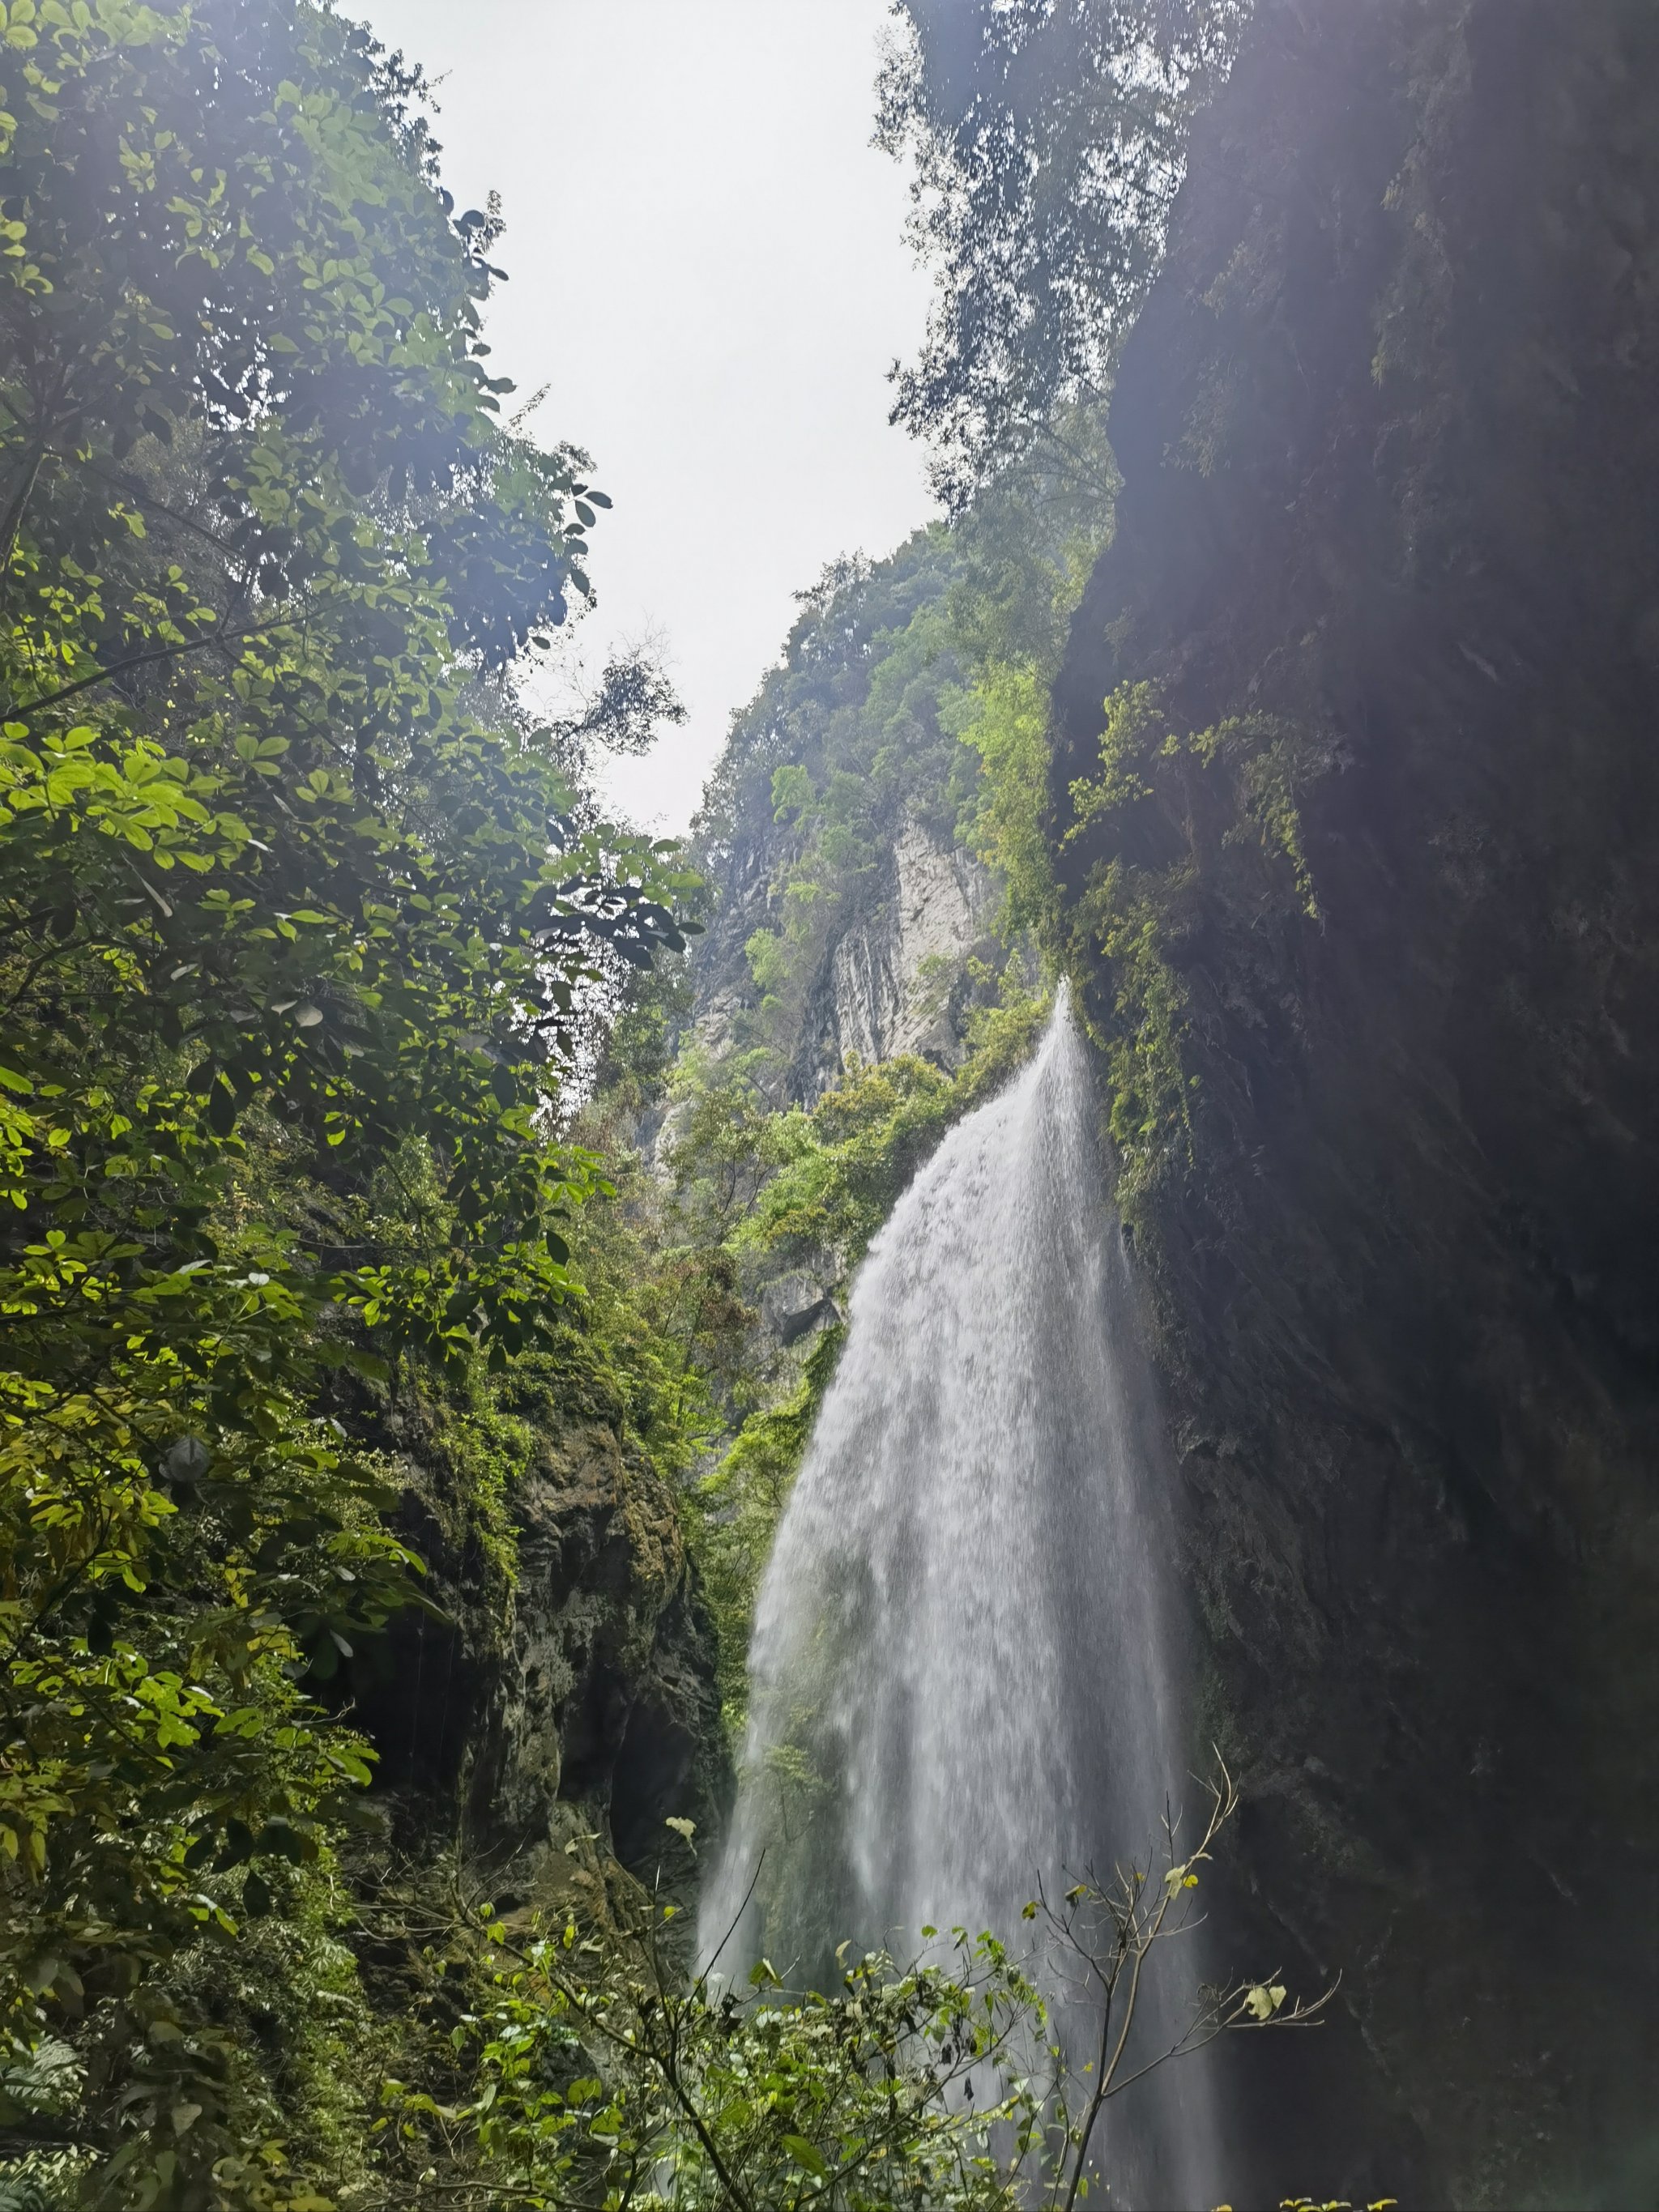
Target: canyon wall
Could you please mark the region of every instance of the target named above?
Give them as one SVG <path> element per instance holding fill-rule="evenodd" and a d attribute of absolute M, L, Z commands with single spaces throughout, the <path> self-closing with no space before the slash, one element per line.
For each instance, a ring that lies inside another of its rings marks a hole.
<path fill-rule="evenodd" d="M 1238 2081 L 1261 2175 L 1290 2186 L 1286 2146 L 1351 2143 L 1350 2179 L 1434 2204 L 1647 2203 L 1659 2165 L 1650 2103 L 1655 1956 L 1659 1175 L 1659 14 L 1644 5 L 1277 0 L 1260 11 L 1228 89 L 1200 126 L 1164 272 L 1122 356 L 1109 427 L 1123 481 L 1115 537 L 1087 586 L 1056 694 L 1053 840 L 1085 1000 L 1120 1088 L 1159 1049 L 1176 1086 L 1165 1124 L 1118 1129 L 1127 1212 L 1164 1377 L 1206 1696 L 1202 1729 L 1235 1759 L 1246 1791 L 1238 1936 L 1280 1948 L 1301 1985 L 1341 1972 L 1340 2022 L 1317 2060 L 1256 2049 Z M 1211 736 L 1141 752 L 1142 795 L 1090 823 L 1073 787 L 1100 772 L 1105 700 L 1144 683 L 1158 727 Z M 1161 997 L 1091 921 L 1130 881 L 1153 934 Z"/>

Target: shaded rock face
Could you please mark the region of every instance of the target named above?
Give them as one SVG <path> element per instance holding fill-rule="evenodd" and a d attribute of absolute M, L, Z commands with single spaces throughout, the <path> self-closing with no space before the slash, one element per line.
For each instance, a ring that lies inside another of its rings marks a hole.
<path fill-rule="evenodd" d="M 548 1452 L 520 1498 L 519 1580 L 509 1656 L 465 1780 L 474 1818 L 531 1839 L 559 1800 L 607 1813 L 617 1855 L 625 1865 L 643 1864 L 673 1841 L 662 1826 L 670 1814 L 709 1821 L 710 1778 L 698 1763 L 720 1744 L 720 1717 L 708 1668 L 710 1635 L 695 1595 L 673 1498 L 659 1478 L 625 1462 L 612 1431 L 599 1425 L 574 1430 Z"/>
<path fill-rule="evenodd" d="M 645 1463 L 624 1452 L 611 1425 L 574 1421 L 552 1433 L 514 1500 L 519 1554 L 511 1594 L 481 1596 L 477 1560 L 454 1556 L 438 1523 L 424 1516 L 410 1534 L 433 1565 L 435 1592 L 453 1623 L 397 1621 L 389 1641 L 391 1665 L 359 1690 L 359 1711 L 381 1752 L 382 1774 L 415 1849 L 451 1841 L 511 1877 L 507 1887 L 545 1899 L 583 1883 L 602 1897 L 604 1863 L 611 1856 L 641 1879 L 682 1886 L 695 1872 L 693 1856 L 666 1820 L 690 1819 L 706 1834 L 717 1826 L 732 1785 L 714 1672 L 714 1629 L 700 1596 L 669 1486 Z"/>
<path fill-rule="evenodd" d="M 1170 957 L 1183 990 L 1194 1122 L 1130 1212 L 1165 1384 L 1207 1711 L 1205 1727 L 1243 1770 L 1238 1892 L 1218 1917 L 1242 1954 L 1271 1955 L 1304 1988 L 1341 1972 L 1340 2021 L 1316 2051 L 1260 2039 L 1237 2054 L 1240 2194 L 1390 2187 L 1408 2202 L 1470 2205 L 1650 2203 L 1655 2197 L 1656 1604 L 1659 1575 L 1659 11 L 1636 0 L 1265 1 L 1230 86 L 1199 131 L 1164 274 L 1122 359 L 1110 429 L 1124 483 L 1116 532 L 1076 618 L 1058 696 L 1054 804 L 1095 766 L 1106 693 L 1145 678 L 1187 730 L 1258 712 L 1316 733 L 1319 769 L 1296 795 L 1317 915 L 1231 910 L 1211 897 L 1194 846 Z M 1109 1034 L 1118 979 L 1097 955 L 1085 1000 Z M 1081 838 L 1060 854 L 1074 911 L 1097 853 Z"/>

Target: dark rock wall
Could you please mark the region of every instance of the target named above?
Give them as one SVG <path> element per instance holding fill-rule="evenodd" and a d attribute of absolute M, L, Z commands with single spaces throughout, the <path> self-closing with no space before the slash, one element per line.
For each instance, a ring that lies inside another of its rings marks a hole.
<path fill-rule="evenodd" d="M 492 1568 L 475 1540 L 458 1541 L 444 1458 L 413 1432 L 399 1437 L 410 1474 L 408 1536 L 431 1567 L 431 1593 L 444 1618 L 400 1615 L 379 1652 L 368 1654 L 353 1684 L 357 1714 L 380 1752 L 378 1785 L 392 1812 L 401 1846 L 417 1858 L 451 1846 L 489 1875 L 508 1905 L 580 1897 L 602 1911 L 617 1865 L 650 1886 L 660 1877 L 677 1893 L 696 1880 L 697 1850 L 665 1822 L 690 1819 L 704 1840 L 717 1832 L 732 1780 L 716 1681 L 714 1630 L 686 1551 L 675 1499 L 666 1482 L 597 1407 L 582 1416 L 538 1404 L 536 1456 L 506 1501 L 516 1534 L 512 1569 Z"/>
<path fill-rule="evenodd" d="M 1638 2205 L 1656 2202 L 1656 1625 L 1659 1550 L 1659 10 L 1644 0 L 1265 0 L 1231 84 L 1199 133 L 1164 272 L 1123 357 L 1110 429 L 1124 483 L 1116 533 L 1077 617 L 1058 696 L 1057 830 L 1071 781 L 1093 768 L 1107 692 L 1145 678 L 1188 730 L 1259 712 L 1316 734 L 1319 769 L 1297 796 L 1318 914 L 1251 912 L 1194 896 L 1178 944 L 1194 1121 L 1132 1209 L 1170 1410 L 1211 1734 L 1243 1768 L 1238 1942 L 1273 1945 L 1302 1987 L 1340 1969 L 1341 2017 L 1316 2057 L 1247 2053 L 1237 2076 L 1251 2188 L 1375 2187 L 1426 2203 Z M 1085 836 L 1057 851 L 1074 907 L 1101 853 Z M 1085 995 L 1103 1033 L 1114 1023 L 1112 967 L 1097 950 Z"/>

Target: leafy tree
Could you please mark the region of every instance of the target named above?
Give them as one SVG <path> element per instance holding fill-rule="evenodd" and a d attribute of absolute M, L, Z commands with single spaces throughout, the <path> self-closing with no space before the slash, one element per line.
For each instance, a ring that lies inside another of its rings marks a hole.
<path fill-rule="evenodd" d="M 383 2203 L 414 2206 L 441 2178 L 447 2198 L 471 2212 L 507 2202 L 580 2212 L 766 2212 L 817 2204 L 836 2212 L 887 2212 L 895 2205 L 925 2204 L 945 2212 L 1011 2212 L 1020 2198 L 990 2142 L 999 2124 L 1032 2136 L 1029 2100 L 1011 2062 L 1007 2093 L 975 2102 L 969 2085 L 1004 2061 L 1041 2008 L 1035 1992 L 995 1940 L 962 1938 L 945 1962 L 899 1965 L 878 1954 L 856 1960 L 831 1993 L 790 1991 L 769 1964 L 754 1971 L 750 2002 L 704 1978 L 684 1980 L 672 1938 L 674 1908 L 647 1905 L 623 1930 L 586 1929 L 576 1922 L 526 1942 L 507 1938 L 485 1907 L 480 1917 L 483 1990 L 454 2039 L 471 2071 L 465 2093 L 449 2103 L 392 2084 Z"/>
<path fill-rule="evenodd" d="M 905 26 L 882 71 L 878 137 L 890 151 L 914 161 L 912 238 L 935 270 L 938 293 L 920 361 L 898 374 L 894 418 L 935 443 L 938 487 L 958 512 L 1001 459 L 1055 432 L 1060 404 L 1103 394 L 1118 344 L 1156 272 L 1193 114 L 1230 65 L 1249 0 L 902 0 Z"/>
<path fill-rule="evenodd" d="M 556 744 L 512 714 L 502 672 L 568 617 L 598 506 L 579 454 L 540 452 L 501 428 L 479 319 L 495 220 L 452 211 L 405 77 L 360 32 L 300 0 L 8 0 L 0 29 L 0 2022 L 22 2065 L 49 2027 L 68 2033 L 85 2069 L 74 2139 L 93 2154 L 88 2193 L 119 2204 L 257 2201 L 276 2167 L 226 2179 L 273 2118 L 199 1990 L 327 1842 L 367 1771 L 367 1748 L 319 1701 L 340 1656 L 410 1595 L 411 1557 L 386 1528 L 386 1474 L 324 1414 L 331 1374 L 504 1360 L 546 1336 L 572 1286 L 562 1223 L 596 1185 L 596 1162 L 558 1139 L 551 1111 L 595 991 L 679 938 L 667 854 L 603 835 L 557 766 Z M 3 2090 L 0 2123 L 31 2141 L 46 2124 Z"/>
<path fill-rule="evenodd" d="M 572 728 L 577 739 L 595 742 L 602 750 L 638 756 L 649 750 L 660 735 L 663 724 L 681 725 L 687 720 L 687 711 L 663 667 L 645 651 L 636 648 L 607 662 L 598 690 Z"/>
<path fill-rule="evenodd" d="M 915 1930 L 928 1950 L 908 1960 L 841 1948 L 824 1989 L 796 1989 L 764 1958 L 738 1986 L 718 1969 L 685 1973 L 674 1929 L 678 1907 L 641 1896 L 604 1923 L 571 1914 L 552 1928 L 508 1924 L 486 1903 L 459 1903 L 447 1942 L 449 1965 L 468 1977 L 471 1999 L 449 2038 L 458 2069 L 454 2094 L 442 2099 L 400 2081 L 389 2084 L 375 2201 L 391 2209 L 443 2200 L 473 2212 L 513 2202 L 561 2212 L 885 2212 L 913 2205 L 953 2212 L 1070 2212 L 1109 2193 L 1096 2141 L 1101 2112 L 1145 2076 L 1228 2033 L 1317 2026 L 1330 1998 L 1299 2002 L 1272 1974 L 1192 1991 L 1166 2044 L 1134 2040 L 1153 1981 L 1177 1977 L 1197 1921 L 1195 1895 L 1238 1799 L 1221 1769 L 1195 1845 L 1182 1846 L 1173 1816 L 1142 1861 L 1025 1908 L 1041 1939 L 1031 1957 L 1018 1958 L 993 1935 Z M 1044 1990 L 1064 2000 L 1073 2037 L 1086 2026 L 1089 2057 L 1071 2058 L 1055 2039 Z"/>
<path fill-rule="evenodd" d="M 1053 868 L 1046 832 L 1048 812 L 1048 696 L 1039 671 L 1028 662 L 991 665 L 955 712 L 957 735 L 978 757 L 981 776 L 962 825 L 964 836 L 1000 875 L 1004 884 L 1003 927 L 1006 933 L 1033 932 L 1045 945 L 1053 940 L 1054 896 Z"/>

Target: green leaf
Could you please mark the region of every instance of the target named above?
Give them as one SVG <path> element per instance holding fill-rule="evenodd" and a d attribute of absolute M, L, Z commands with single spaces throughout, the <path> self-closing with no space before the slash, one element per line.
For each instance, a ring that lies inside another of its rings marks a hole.
<path fill-rule="evenodd" d="M 781 2136 L 781 2147 L 796 2163 L 817 2178 L 826 2179 L 830 2170 L 819 2151 L 808 2141 L 799 2136 L 789 2134 Z"/>

